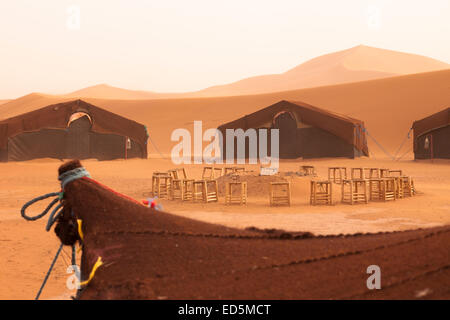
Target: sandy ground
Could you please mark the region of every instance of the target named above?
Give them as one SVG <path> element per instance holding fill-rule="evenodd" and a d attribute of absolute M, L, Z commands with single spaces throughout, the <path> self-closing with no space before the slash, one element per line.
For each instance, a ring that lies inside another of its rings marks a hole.
<path fill-rule="evenodd" d="M 247 206 L 226 206 L 222 197 L 218 203 L 201 204 L 176 201 L 160 200 L 165 211 L 192 218 L 239 228 L 254 226 L 261 228 L 277 228 L 292 231 L 308 231 L 318 234 L 331 234 L 403 230 L 436 226 L 450 224 L 450 165 L 449 161 L 419 162 L 408 160 L 394 162 L 389 160 L 364 158 L 356 160 L 344 159 L 327 159 L 304 161 L 283 161 L 280 166 L 280 172 L 297 171 L 300 165 L 315 165 L 319 177 L 326 178 L 328 166 L 365 167 L 384 167 L 394 169 L 401 169 L 408 175 L 413 177 L 419 194 L 412 198 L 408 198 L 386 203 L 372 202 L 352 206 L 339 203 L 340 185 L 334 185 L 334 191 L 336 204 L 332 206 L 309 206 L 309 177 L 296 177 L 291 179 L 293 202 L 291 207 L 270 207 L 268 197 L 263 194 L 256 197 L 249 197 Z M 45 232 L 45 218 L 36 222 L 25 221 L 20 216 L 20 208 L 27 201 L 36 196 L 49 192 L 58 191 L 57 169 L 62 162 L 55 160 L 43 159 L 25 162 L 0 164 L 0 258 L 2 262 L 0 266 L 0 299 L 32 299 L 36 294 L 59 244 L 53 232 Z M 147 160 L 121 160 L 102 162 L 94 160 L 83 161 L 84 165 L 94 178 L 120 192 L 138 199 L 146 198 L 151 190 L 151 176 L 153 171 L 166 170 L 175 167 L 169 160 L 149 159 Z M 68 299 L 71 293 L 66 287 L 66 280 L 69 275 L 66 271 L 70 261 L 70 248 L 66 248 L 57 262 L 55 268 L 41 297 L 43 299 Z M 185 165 L 188 176 L 194 178 L 201 178 L 202 165 Z M 37 214 L 44 205 L 37 205 L 30 210 L 30 214 Z M 258 172 L 259 167 L 254 165 L 246 165 L 247 169 Z"/>

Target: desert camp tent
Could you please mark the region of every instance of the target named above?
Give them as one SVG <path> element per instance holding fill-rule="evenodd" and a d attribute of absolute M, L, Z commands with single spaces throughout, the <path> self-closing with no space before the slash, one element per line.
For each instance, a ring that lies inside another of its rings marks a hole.
<path fill-rule="evenodd" d="M 226 153 L 226 129 L 241 129 L 245 131 L 250 128 L 259 129 L 266 128 L 279 129 L 279 158 L 296 158 L 345 157 L 352 158 L 362 156 L 369 156 L 364 124 L 362 121 L 327 111 L 302 102 L 287 101 L 283 100 L 263 109 L 228 123 L 221 125 L 218 129 L 223 134 L 223 152 Z M 248 157 L 248 139 L 246 139 L 246 157 Z M 237 143 L 235 138 L 234 149 L 237 157 L 236 147 Z"/>
<path fill-rule="evenodd" d="M 45 107 L 37 110 L 0 121 L 0 161 L 18 161 L 38 158 L 79 159 L 95 158 L 101 160 L 106 160 L 122 158 L 147 158 L 147 131 L 145 126 L 143 125 L 80 100 L 75 100 Z"/>
<path fill-rule="evenodd" d="M 414 149 L 415 159 L 426 159 L 441 158 L 450 159 L 450 108 L 447 108 L 439 112 L 417 121 L 413 122 L 414 140 Z"/>

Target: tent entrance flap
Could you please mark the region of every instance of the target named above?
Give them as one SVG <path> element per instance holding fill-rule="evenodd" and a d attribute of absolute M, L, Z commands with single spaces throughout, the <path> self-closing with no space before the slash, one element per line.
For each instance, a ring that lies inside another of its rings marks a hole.
<path fill-rule="evenodd" d="M 90 120 L 87 116 L 83 116 L 69 123 L 67 138 L 67 157 L 74 159 L 86 159 L 90 157 L 90 134 L 91 124 Z"/>
<path fill-rule="evenodd" d="M 297 153 L 298 148 L 297 143 L 297 123 L 294 117 L 291 113 L 287 111 L 283 111 L 275 115 L 273 119 L 273 126 L 275 129 L 279 129 L 279 151 L 280 157 L 285 158 L 295 158 L 298 156 Z"/>

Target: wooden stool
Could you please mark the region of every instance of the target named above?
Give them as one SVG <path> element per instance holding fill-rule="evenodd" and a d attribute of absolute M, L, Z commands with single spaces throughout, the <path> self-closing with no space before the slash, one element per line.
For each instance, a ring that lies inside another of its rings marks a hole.
<path fill-rule="evenodd" d="M 182 200 L 183 198 L 183 181 L 185 180 L 176 179 L 172 179 L 171 192 L 171 197 L 173 200 L 180 199 Z"/>
<path fill-rule="evenodd" d="M 213 175 L 214 179 L 221 177 L 223 174 L 223 168 L 214 167 L 213 170 Z"/>
<path fill-rule="evenodd" d="M 202 179 L 205 180 L 213 180 L 221 176 L 222 176 L 223 169 L 221 168 L 214 167 L 210 166 L 206 166 L 203 168 Z"/>
<path fill-rule="evenodd" d="M 343 178 L 344 179 L 347 179 L 347 168 L 345 167 L 329 167 L 328 170 L 328 180 L 338 184 L 342 183 Z M 336 174 L 338 173 L 339 175 Z"/>
<path fill-rule="evenodd" d="M 164 199 L 165 198 L 170 199 L 171 191 L 171 186 L 172 178 L 168 173 L 164 173 L 158 172 L 153 174 L 152 179 L 152 192 L 154 197 L 156 196 L 160 198 L 160 199 Z"/>
<path fill-rule="evenodd" d="M 402 182 L 400 178 L 401 177 L 391 177 L 389 178 L 393 178 L 395 182 L 395 197 L 396 199 L 400 199 L 404 197 L 403 193 Z"/>
<path fill-rule="evenodd" d="M 168 171 L 170 175 L 171 174 L 173 178 L 173 179 L 178 180 L 188 179 L 186 173 L 185 168 L 175 168 L 177 169 L 172 169 Z"/>
<path fill-rule="evenodd" d="M 396 183 L 397 183 L 395 178 L 373 178 L 369 180 L 369 185 L 370 201 L 378 200 L 383 201 L 396 200 Z"/>
<path fill-rule="evenodd" d="M 218 185 L 217 180 L 207 180 L 205 184 L 206 190 L 205 189 L 206 199 L 205 201 L 206 203 L 211 202 L 218 202 Z"/>
<path fill-rule="evenodd" d="M 171 176 L 172 176 L 172 180 L 171 193 L 172 199 L 183 199 L 183 180 L 187 178 L 186 173 L 184 168 L 179 168 L 177 169 L 173 169 L 168 171 Z"/>
<path fill-rule="evenodd" d="M 193 185 L 193 196 L 192 198 L 194 202 L 199 201 L 205 201 L 206 199 L 206 180 L 194 180 Z"/>
<path fill-rule="evenodd" d="M 217 181 L 215 180 L 195 180 L 193 183 L 193 200 L 194 202 L 198 201 L 202 201 L 207 203 L 210 202 L 217 202 L 218 200 L 218 188 Z M 213 186 L 209 186 L 211 183 Z"/>
<path fill-rule="evenodd" d="M 194 181 L 196 180 L 190 179 L 185 179 L 183 180 L 182 181 L 182 200 L 184 201 L 193 200 L 194 186 Z"/>
<path fill-rule="evenodd" d="M 305 176 L 316 176 L 315 167 L 313 166 L 301 166 L 300 168 L 300 172 L 303 172 Z"/>
<path fill-rule="evenodd" d="M 235 181 L 231 182 L 227 182 L 226 186 L 226 190 L 225 203 L 228 204 L 246 204 L 247 194 L 247 182 Z M 233 195 L 233 186 L 239 186 L 239 195 Z"/>
<path fill-rule="evenodd" d="M 380 178 L 390 177 L 389 176 L 389 169 L 383 168 L 381 169 L 380 170 Z"/>
<path fill-rule="evenodd" d="M 352 168 L 351 171 L 351 179 L 365 179 L 369 176 L 370 168 L 365 168 L 359 167 L 361 168 Z"/>
<path fill-rule="evenodd" d="M 202 179 L 204 180 L 208 179 L 213 179 L 214 175 L 213 167 L 211 166 L 205 166 L 204 168 L 203 166 Z"/>
<path fill-rule="evenodd" d="M 223 170 L 223 175 L 226 175 L 230 173 L 245 172 L 245 168 L 243 167 L 224 167 Z"/>
<path fill-rule="evenodd" d="M 325 204 L 332 205 L 332 182 L 328 180 L 326 181 L 313 181 L 312 179 L 311 183 L 311 187 L 310 204 L 312 205 L 321 204 Z"/>
<path fill-rule="evenodd" d="M 290 206 L 291 199 L 290 188 L 290 183 L 288 182 L 270 182 L 270 204 L 271 206 L 282 205 L 286 205 Z"/>
<path fill-rule="evenodd" d="M 369 179 L 374 178 L 379 178 L 381 177 L 381 173 L 379 168 L 367 168 L 368 173 L 369 174 L 365 176 L 369 178 Z"/>
<path fill-rule="evenodd" d="M 234 167 L 225 167 L 223 168 L 224 172 L 223 170 L 223 175 L 227 175 L 231 173 L 234 173 Z"/>
<path fill-rule="evenodd" d="M 368 204 L 367 187 L 367 180 L 363 179 L 344 179 L 342 182 L 342 202 L 351 204 L 363 202 Z"/>
<path fill-rule="evenodd" d="M 403 197 L 408 196 L 410 197 L 414 195 L 415 193 L 414 183 L 412 178 L 407 176 L 400 176 L 402 177 L 398 177 L 399 185 L 400 191 L 401 189 L 402 195 Z"/>
<path fill-rule="evenodd" d="M 395 176 L 392 174 L 397 174 L 397 176 L 401 177 L 402 175 L 402 170 L 389 170 L 389 176 Z"/>

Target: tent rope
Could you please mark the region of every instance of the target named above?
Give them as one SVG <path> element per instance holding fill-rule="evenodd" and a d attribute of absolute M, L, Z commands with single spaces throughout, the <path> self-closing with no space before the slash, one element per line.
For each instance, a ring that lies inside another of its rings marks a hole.
<path fill-rule="evenodd" d="M 399 153 L 403 146 L 405 142 L 409 139 L 410 139 L 410 134 L 413 129 L 412 127 L 411 127 L 408 132 L 406 136 L 400 145 L 396 152 L 394 156 L 394 158 L 397 158 L 398 153 Z"/>
<path fill-rule="evenodd" d="M 166 160 L 170 160 L 170 159 L 162 154 L 150 136 L 149 134 L 148 137 L 151 143 L 155 149 L 159 154 L 161 157 L 162 158 Z"/>
<path fill-rule="evenodd" d="M 363 130 L 377 145 L 385 154 L 393 160 L 395 160 L 395 158 L 387 151 L 385 149 L 373 136 L 369 134 L 368 130 L 365 128 L 363 128 Z"/>

